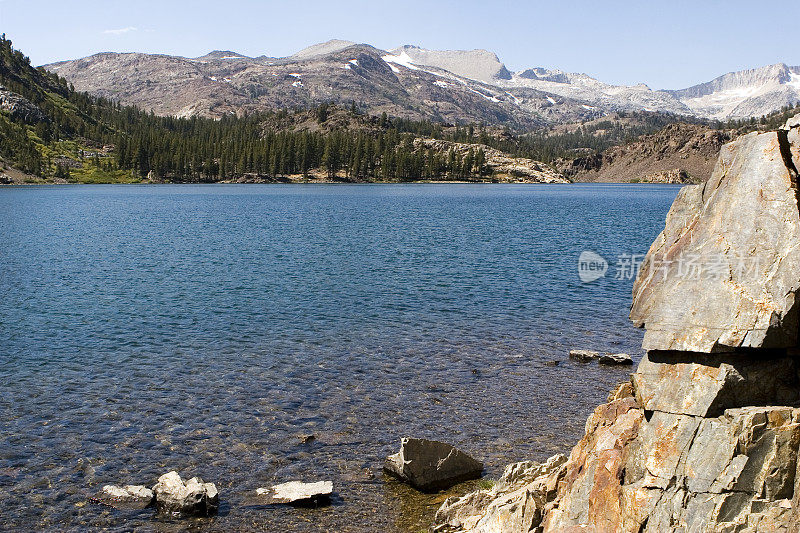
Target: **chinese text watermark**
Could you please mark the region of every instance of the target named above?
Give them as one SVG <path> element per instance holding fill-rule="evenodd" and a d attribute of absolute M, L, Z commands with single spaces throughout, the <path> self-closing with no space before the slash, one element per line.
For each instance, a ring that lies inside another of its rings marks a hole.
<path fill-rule="evenodd" d="M 726 253 L 714 254 L 684 254 L 674 257 L 654 255 L 649 257 L 644 254 L 621 254 L 617 256 L 613 271 L 613 278 L 619 280 L 631 280 L 641 277 L 645 279 L 674 277 L 685 279 L 739 279 L 757 274 L 761 269 L 760 257 Z M 599 254 L 588 250 L 582 252 L 578 259 L 578 275 L 581 282 L 588 283 L 606 276 L 609 270 L 609 262 Z"/>

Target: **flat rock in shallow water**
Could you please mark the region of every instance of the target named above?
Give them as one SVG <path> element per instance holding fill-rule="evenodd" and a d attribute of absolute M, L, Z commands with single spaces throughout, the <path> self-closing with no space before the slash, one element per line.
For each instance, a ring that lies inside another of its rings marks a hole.
<path fill-rule="evenodd" d="M 147 507 L 153 503 L 154 497 L 153 491 L 143 486 L 133 485 L 118 486 L 114 485 L 105 485 L 101 490 L 93 499 L 117 508 L 126 509 L 142 509 Z"/>
<path fill-rule="evenodd" d="M 585 363 L 590 362 L 600 357 L 600 353 L 595 351 L 585 350 L 571 350 L 569 354 L 570 359 Z"/>
<path fill-rule="evenodd" d="M 330 481 L 323 481 L 311 483 L 305 483 L 298 481 L 291 481 L 286 483 L 275 485 L 270 488 L 260 488 L 256 490 L 258 495 L 267 496 L 271 504 L 314 505 L 318 505 L 329 502 L 333 491 L 333 483 Z"/>
<path fill-rule="evenodd" d="M 632 365 L 633 363 L 632 357 L 630 355 L 623 353 L 617 353 L 615 354 L 605 354 L 600 356 L 598 360 L 599 364 L 608 365 Z"/>
<path fill-rule="evenodd" d="M 153 489 L 155 496 L 157 508 L 161 511 L 166 512 L 179 513 L 183 515 L 206 516 L 216 514 L 219 504 L 219 497 L 217 489 L 213 483 L 204 483 L 201 478 L 196 477 L 184 482 L 176 471 L 172 471 L 161 476 Z"/>
<path fill-rule="evenodd" d="M 402 438 L 399 453 L 388 456 L 384 464 L 384 471 L 408 483 L 419 490 L 426 492 L 432 492 L 447 488 L 460 482 L 481 477 L 483 469 L 483 464 L 465 453 L 446 443 L 426 439 Z"/>

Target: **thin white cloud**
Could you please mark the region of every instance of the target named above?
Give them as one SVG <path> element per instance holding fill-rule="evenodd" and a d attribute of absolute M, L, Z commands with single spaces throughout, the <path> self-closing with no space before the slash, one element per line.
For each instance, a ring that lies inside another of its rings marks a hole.
<path fill-rule="evenodd" d="M 137 31 L 136 27 L 129 26 L 124 28 L 116 29 L 112 29 L 104 30 L 102 34 L 113 35 L 120 35 L 128 33 Z"/>

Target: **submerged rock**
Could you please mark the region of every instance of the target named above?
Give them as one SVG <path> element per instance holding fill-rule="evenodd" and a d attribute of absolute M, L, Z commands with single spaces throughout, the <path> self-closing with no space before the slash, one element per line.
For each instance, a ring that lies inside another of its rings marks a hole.
<path fill-rule="evenodd" d="M 628 354 L 622 353 L 606 353 L 608 354 L 601 355 L 598 360 L 598 364 L 609 365 L 632 365 L 633 363 L 632 357 Z"/>
<path fill-rule="evenodd" d="M 298 435 L 298 439 L 301 443 L 306 444 L 311 443 L 311 442 L 316 440 L 316 436 L 313 434 L 307 433 L 309 434 L 302 434 Z"/>
<path fill-rule="evenodd" d="M 593 360 L 600 358 L 600 353 L 596 351 L 584 350 L 571 350 L 569 353 L 569 358 L 584 363 L 590 362 Z"/>
<path fill-rule="evenodd" d="M 399 453 L 388 456 L 384 464 L 384 471 L 408 483 L 419 490 L 426 492 L 432 492 L 443 489 L 464 481 L 478 478 L 482 475 L 483 464 L 465 453 L 448 444 L 432 440 L 411 438 L 402 438 Z"/>
<path fill-rule="evenodd" d="M 158 478 L 158 482 L 152 489 L 155 495 L 156 506 L 159 510 L 164 512 L 179 513 L 183 515 L 206 516 L 216 514 L 219 506 L 219 497 L 217 489 L 213 483 L 206 483 L 198 476 L 184 482 L 176 471 L 172 471 Z"/>
<path fill-rule="evenodd" d="M 647 328 L 642 346 L 647 350 L 675 350 L 706 353 L 731 351 L 738 348 L 784 348 L 797 346 L 800 323 L 796 294 L 800 286 L 800 214 L 798 207 L 797 169 L 800 164 L 800 125 L 785 131 L 748 134 L 723 147 L 711 177 L 705 185 L 689 186 L 682 189 L 669 212 L 664 230 L 656 239 L 642 264 L 633 289 L 633 302 L 630 315 L 635 325 Z"/>
<path fill-rule="evenodd" d="M 154 500 L 154 495 L 153 491 L 146 487 L 137 485 L 127 485 L 123 486 L 109 485 L 105 485 L 93 499 L 111 506 L 124 509 L 143 509 L 151 505 Z"/>
<path fill-rule="evenodd" d="M 289 504 L 302 506 L 307 505 L 311 505 L 316 506 L 329 503 L 333 490 L 333 483 L 330 481 L 323 481 L 311 483 L 305 483 L 298 481 L 291 481 L 286 483 L 275 485 L 269 488 L 260 488 L 256 490 L 257 494 L 262 496 L 266 496 L 271 504 Z"/>

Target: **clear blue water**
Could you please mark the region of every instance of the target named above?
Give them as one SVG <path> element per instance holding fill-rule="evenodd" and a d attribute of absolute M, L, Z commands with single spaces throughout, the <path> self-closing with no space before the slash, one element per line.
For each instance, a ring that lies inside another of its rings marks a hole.
<path fill-rule="evenodd" d="M 201 531 L 420 531 L 445 495 L 424 496 L 381 475 L 379 467 L 406 434 L 455 443 L 487 463 L 487 475 L 495 477 L 506 463 L 566 452 L 582 434 L 586 416 L 630 370 L 569 362 L 566 355 L 573 347 L 638 354 L 642 334 L 627 322 L 632 280 L 615 280 L 613 265 L 618 254 L 644 253 L 660 229 L 678 187 L 653 185 L 287 185 L 25 187 L 0 189 L 0 408 L 0 530 L 122 530 L 171 531 L 190 526 Z M 102 484 L 113 483 L 151 484 L 169 469 L 217 483 L 223 506 L 217 518 L 179 522 L 153 516 L 152 511 L 120 511 L 86 501 Z M 251 498 L 255 488 L 290 479 L 332 479 L 339 495 L 332 506 L 317 511 L 265 506 Z M 584 248 L 600 253 L 613 264 L 608 276 L 587 285 L 577 279 L 577 256 Z M 303 445 L 300 434 L 315 434 L 316 440 Z"/>

